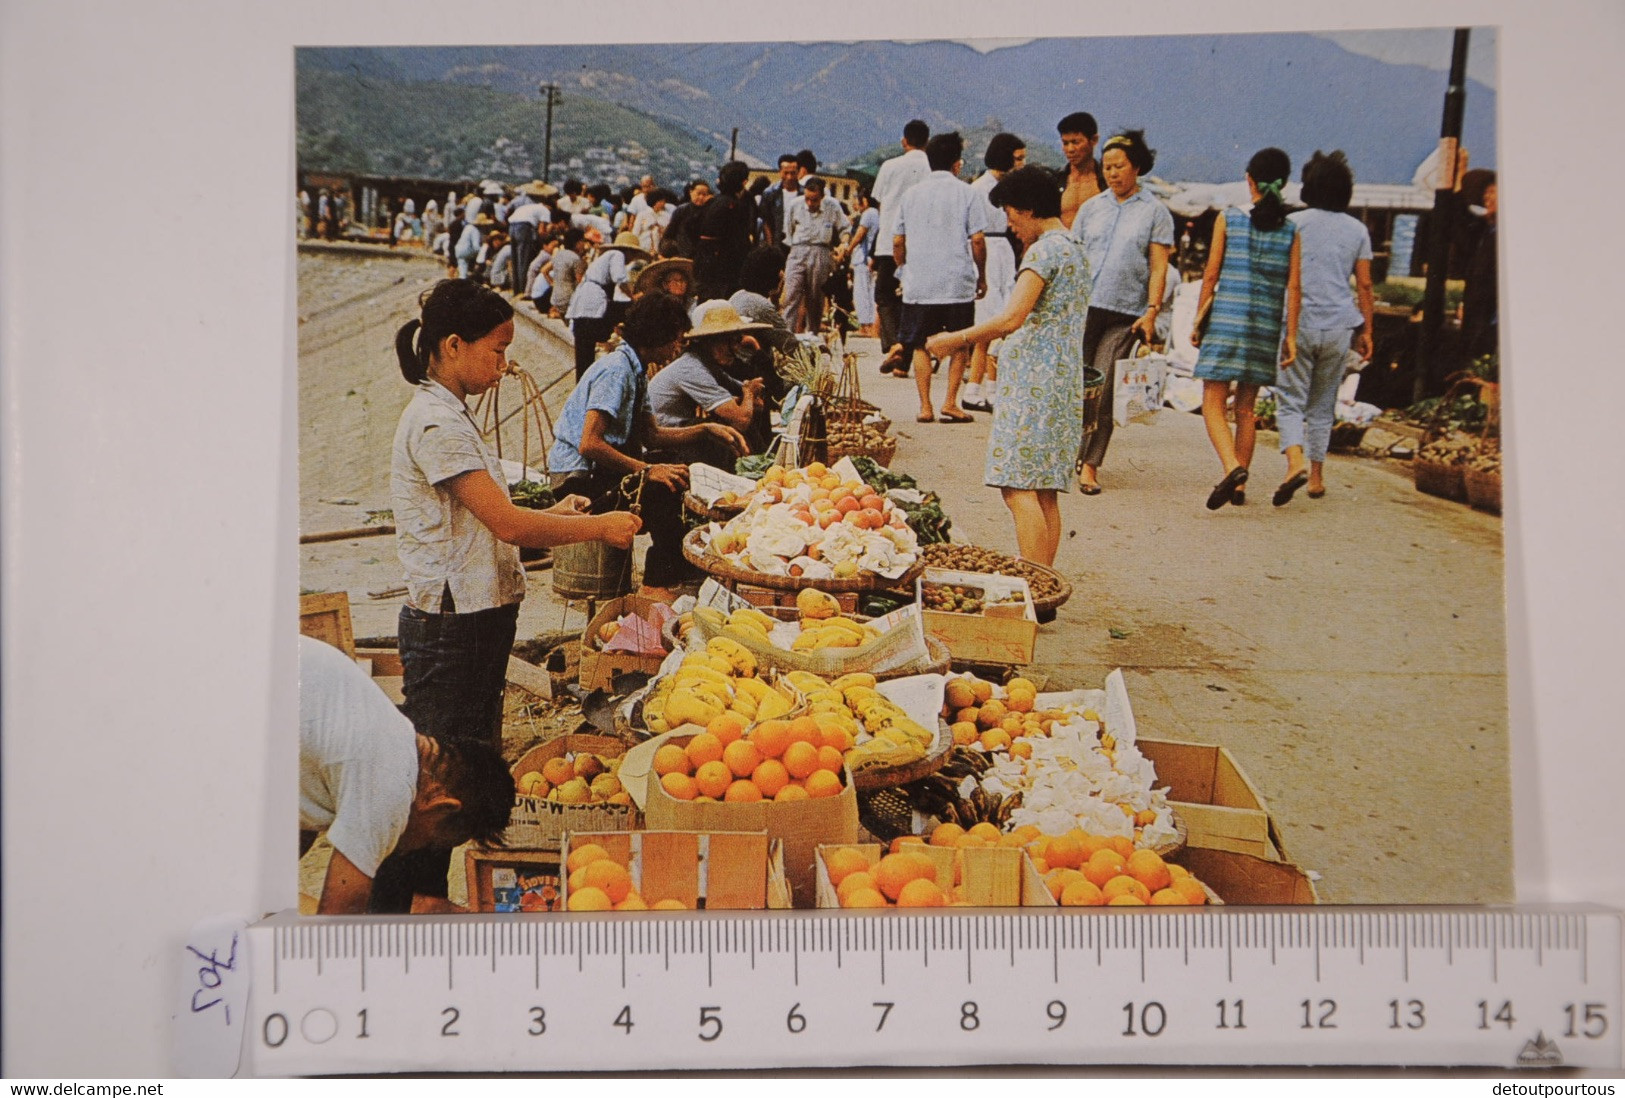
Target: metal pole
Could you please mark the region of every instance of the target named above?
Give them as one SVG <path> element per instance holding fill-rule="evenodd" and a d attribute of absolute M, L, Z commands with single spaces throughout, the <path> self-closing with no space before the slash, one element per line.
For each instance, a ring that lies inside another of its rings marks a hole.
<path fill-rule="evenodd" d="M 729 159 L 731 161 L 736 159 L 737 141 L 738 133 L 738 127 L 733 127 L 731 137 Z"/>
<path fill-rule="evenodd" d="M 1451 248 L 1460 215 L 1460 141 L 1465 103 L 1466 66 L 1470 31 L 1459 27 L 1454 33 L 1450 73 L 1445 99 L 1439 148 L 1438 183 L 1428 239 L 1428 257 L 1422 319 L 1413 389 L 1413 402 L 1423 400 L 1429 375 L 1441 357 L 1440 336 L 1443 330 L 1446 284 Z"/>
<path fill-rule="evenodd" d="M 544 152 L 544 162 L 543 183 L 550 183 L 551 151 L 554 106 L 558 88 L 557 84 L 541 84 L 538 90 L 546 95 L 546 122 Z"/>

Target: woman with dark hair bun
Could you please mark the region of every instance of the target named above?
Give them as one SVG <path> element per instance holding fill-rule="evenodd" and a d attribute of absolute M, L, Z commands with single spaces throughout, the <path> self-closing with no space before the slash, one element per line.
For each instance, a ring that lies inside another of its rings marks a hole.
<path fill-rule="evenodd" d="M 1279 369 L 1295 361 L 1301 296 L 1301 244 L 1294 224 L 1288 221 L 1282 192 L 1290 173 L 1290 159 L 1278 148 L 1267 148 L 1253 155 L 1246 169 L 1251 208 L 1227 208 L 1215 222 L 1192 338 L 1200 353 L 1193 375 L 1203 381 L 1203 421 L 1225 474 L 1205 503 L 1210 510 L 1245 502 L 1244 489 L 1256 440 L 1254 408 L 1259 387 L 1275 383 Z M 1275 493 L 1275 505 L 1283 505 L 1303 482 L 1291 478 Z M 1229 426 L 1226 408 L 1234 385 L 1234 433 Z"/>
<path fill-rule="evenodd" d="M 1083 203 L 1072 224 L 1072 234 L 1084 245 L 1093 276 L 1089 314 L 1083 341 L 1084 363 L 1102 372 L 1106 386 L 1098 412 L 1079 451 L 1079 487 L 1083 495 L 1096 495 L 1102 491 L 1097 478 L 1113 433 L 1114 363 L 1128 355 L 1137 337 L 1151 343 L 1163 299 L 1174 236 L 1173 218 L 1166 206 L 1137 181 L 1154 164 L 1154 152 L 1146 146 L 1143 131 L 1129 130 L 1112 137 L 1104 144 L 1101 162 L 1107 189 Z"/>
<path fill-rule="evenodd" d="M 1344 361 L 1351 344 L 1362 359 L 1371 359 L 1374 303 L 1371 274 L 1372 245 L 1366 227 L 1346 212 L 1352 196 L 1353 174 L 1341 150 L 1326 154 L 1317 151 L 1303 169 L 1301 198 L 1309 208 L 1289 215 L 1300 240 L 1302 300 L 1296 360 L 1281 369 L 1276 389 L 1281 450 L 1288 458 L 1287 478 L 1276 495 L 1282 505 L 1306 482 L 1311 499 L 1325 495 L 1323 468 L 1334 423 L 1337 392 L 1344 374 Z M 1358 301 L 1348 287 L 1351 273 L 1355 281 Z"/>
<path fill-rule="evenodd" d="M 584 497 L 566 497 L 548 511 L 521 509 L 510 501 L 501 462 L 485 443 L 465 404 L 466 399 L 495 387 L 509 368 L 506 353 L 515 336 L 513 308 L 501 295 L 468 279 L 441 280 L 421 297 L 421 314 L 398 329 L 395 346 L 401 375 L 417 389 L 397 425 L 391 456 L 391 491 L 398 553 L 405 572 L 407 595 L 398 617 L 399 649 L 404 670 L 402 710 L 422 736 L 452 740 L 475 728 L 499 749 L 505 673 L 526 584 L 517 549 L 599 540 L 626 549 L 641 523 L 629 513 L 586 515 Z M 402 895 L 445 895 L 449 850 L 433 849 L 386 861 L 374 883 L 373 911 L 401 910 Z"/>
<path fill-rule="evenodd" d="M 1062 532 L 1057 493 L 1070 490 L 1083 392 L 1083 366 L 1079 357 L 1089 296 L 1089 266 L 1082 247 L 1060 221 L 1061 192 L 1050 173 L 1039 167 L 1023 167 L 1007 173 L 989 193 L 989 200 L 1004 209 L 1010 229 L 1024 245 L 1023 259 L 1005 309 L 998 317 L 963 330 L 937 334 L 926 340 L 926 354 L 941 358 L 981 341 L 1005 339 L 983 482 L 999 489 L 1013 520 L 1020 557 L 1048 566 L 1053 564 Z"/>

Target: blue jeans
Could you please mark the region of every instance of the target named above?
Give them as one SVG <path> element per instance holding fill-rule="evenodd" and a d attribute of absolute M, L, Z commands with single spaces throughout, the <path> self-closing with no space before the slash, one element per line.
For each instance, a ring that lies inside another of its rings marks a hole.
<path fill-rule="evenodd" d="M 1291 365 L 1281 370 L 1275 387 L 1277 398 L 1277 423 L 1282 453 L 1292 446 L 1303 447 L 1309 462 L 1321 462 L 1325 459 L 1334 422 L 1337 392 L 1344 375 L 1344 357 L 1349 350 L 1354 328 L 1305 329 L 1298 332 L 1296 357 Z"/>
<path fill-rule="evenodd" d="M 507 662 L 514 642 L 519 603 L 468 613 L 428 613 L 403 605 L 398 619 L 399 647 L 404 670 L 402 711 L 421 735 L 440 740 L 481 739 L 500 749 L 502 708 Z M 368 910 L 373 913 L 406 913 L 414 894 L 445 897 L 451 848 L 426 848 L 386 857 L 375 877 Z"/>

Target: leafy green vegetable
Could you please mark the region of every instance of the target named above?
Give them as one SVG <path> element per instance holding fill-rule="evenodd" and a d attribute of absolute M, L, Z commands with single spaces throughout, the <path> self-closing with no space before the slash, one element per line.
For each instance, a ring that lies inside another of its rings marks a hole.
<path fill-rule="evenodd" d="M 737 475 L 755 480 L 759 480 L 773 463 L 773 458 L 771 454 L 746 455 L 738 459 L 734 470 Z"/>
<path fill-rule="evenodd" d="M 533 481 L 521 480 L 510 487 L 510 499 L 518 506 L 531 509 L 544 509 L 554 506 L 557 501 L 551 487 Z"/>
<path fill-rule="evenodd" d="M 918 489 L 917 481 L 910 475 L 891 471 L 868 456 L 856 456 L 851 459 L 861 478 L 868 484 L 882 493 L 895 488 Z"/>

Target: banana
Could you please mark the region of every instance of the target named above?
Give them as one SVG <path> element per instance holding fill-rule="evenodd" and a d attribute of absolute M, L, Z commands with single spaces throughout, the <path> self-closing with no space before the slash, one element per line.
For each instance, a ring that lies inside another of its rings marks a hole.
<path fill-rule="evenodd" d="M 759 703 L 767 695 L 775 693 L 774 689 L 766 682 L 760 678 L 746 678 L 734 680 L 736 695 L 748 695 L 755 701 Z"/>
<path fill-rule="evenodd" d="M 822 627 L 837 629 L 848 632 L 861 639 L 866 638 L 867 635 L 862 624 L 842 616 L 835 616 L 822 621 Z"/>
<path fill-rule="evenodd" d="M 792 651 L 801 652 L 814 651 L 824 646 L 824 639 L 826 635 L 826 631 L 822 629 L 804 629 L 792 643 Z"/>
<path fill-rule="evenodd" d="M 830 683 L 822 677 L 810 672 L 797 670 L 789 672 L 786 678 L 790 684 L 805 693 L 810 693 L 817 690 L 829 687 Z"/>
<path fill-rule="evenodd" d="M 791 702 L 775 691 L 762 698 L 759 702 L 757 710 L 757 720 L 761 721 L 779 718 L 790 712 L 792 707 Z"/>
<path fill-rule="evenodd" d="M 727 623 L 731 625 L 742 625 L 756 629 L 764 633 L 771 632 L 777 623 L 773 618 L 761 611 L 753 608 L 739 608 L 727 617 Z"/>
<path fill-rule="evenodd" d="M 735 675 L 748 678 L 756 676 L 757 662 L 755 656 L 735 639 L 724 636 L 710 638 L 706 646 L 708 651 L 716 656 L 728 661 Z"/>
<path fill-rule="evenodd" d="M 715 629 L 719 630 L 729 623 L 729 618 L 718 609 L 713 607 L 696 607 L 692 612 L 694 619 L 707 624 Z"/>
<path fill-rule="evenodd" d="M 731 624 L 720 630 L 720 635 L 738 641 L 764 645 L 772 645 L 766 632 L 748 625 L 738 624 Z"/>
<path fill-rule="evenodd" d="M 874 675 L 864 672 L 856 672 L 843 675 L 830 684 L 833 689 L 844 692 L 848 687 L 864 687 L 872 689 L 876 686 L 877 681 Z"/>
<path fill-rule="evenodd" d="M 734 696 L 730 709 L 744 718 L 748 721 L 754 721 L 759 706 L 758 699 L 741 691 Z"/>
<path fill-rule="evenodd" d="M 691 682 L 703 682 L 732 692 L 733 682 L 730 676 L 706 665 L 696 664 L 680 667 L 673 677 L 674 687 Z"/>

